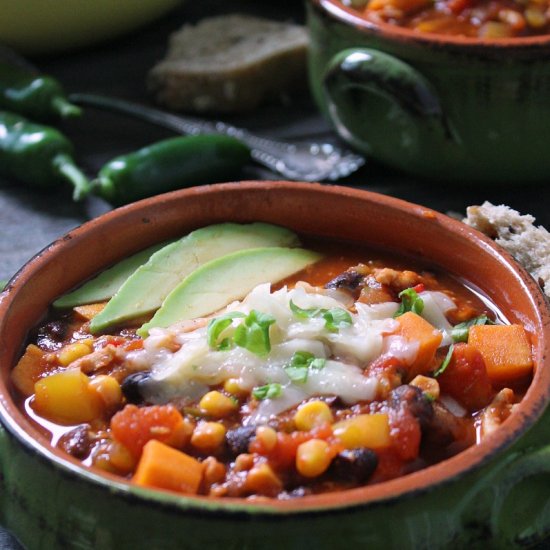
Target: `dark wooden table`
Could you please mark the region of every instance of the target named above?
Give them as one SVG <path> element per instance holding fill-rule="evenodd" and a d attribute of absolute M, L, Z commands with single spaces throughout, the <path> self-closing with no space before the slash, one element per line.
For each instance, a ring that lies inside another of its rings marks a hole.
<path fill-rule="evenodd" d="M 145 85 L 146 73 L 163 56 L 169 34 L 186 22 L 193 22 L 205 16 L 227 12 L 251 13 L 281 20 L 305 21 L 303 5 L 296 0 L 281 0 L 269 4 L 243 0 L 229 0 L 224 3 L 214 0 L 205 0 L 201 2 L 187 2 L 167 16 L 132 34 L 106 44 L 67 54 L 30 60 L 42 71 L 56 76 L 70 92 L 94 92 L 150 104 Z M 2 181 L 0 187 L 0 280 L 9 278 L 30 258 L 53 240 L 78 225 L 108 210 L 109 206 L 98 199 L 91 199 L 81 204 L 72 203 L 69 190 L 40 192 L 26 188 L 15 182 Z M 513 186 L 473 186 L 464 181 L 463 185 L 419 181 L 369 161 L 362 169 L 338 184 L 362 188 L 391 195 L 422 204 L 443 212 L 454 211 L 462 214 L 467 206 L 488 200 L 497 204 L 507 204 L 523 213 L 532 213 L 541 225 L 550 226 L 550 184 L 550 180 L 537 186 L 524 186 L 520 180 Z M 82 119 L 65 124 L 63 129 L 75 143 L 79 162 L 91 177 L 110 158 L 171 135 L 167 131 L 124 117 L 88 109 Z M 333 132 L 319 114 L 309 98 L 305 97 L 285 106 L 268 106 L 248 115 L 225 120 L 268 136 L 284 138 L 318 138 L 335 139 Z M 243 179 L 278 179 L 276 175 L 251 165 L 242 174 Z M 0 549 L 15 547 L 13 543 L 0 528 Z"/>

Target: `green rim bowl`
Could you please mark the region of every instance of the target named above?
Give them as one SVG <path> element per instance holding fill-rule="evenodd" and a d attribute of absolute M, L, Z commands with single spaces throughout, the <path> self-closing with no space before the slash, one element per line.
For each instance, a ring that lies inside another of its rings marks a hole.
<path fill-rule="evenodd" d="M 549 181 L 550 161 L 546 146 L 550 139 L 550 103 L 547 98 L 550 87 L 550 35 L 492 40 L 423 33 L 384 23 L 376 25 L 360 17 L 358 13 L 335 0 L 307 0 L 307 19 L 311 42 L 309 60 L 310 83 L 316 102 L 343 138 L 370 158 L 407 173 L 444 182 L 517 183 Z"/>
<path fill-rule="evenodd" d="M 0 520 L 31 548 L 235 548 L 347 548 L 351 546 L 407 548 L 482 547 L 509 548 L 544 540 L 550 533 L 550 514 L 547 489 L 550 483 L 550 414 L 546 411 L 550 398 L 550 315 L 548 305 L 537 284 L 513 259 L 480 233 L 457 221 L 423 207 L 378 194 L 341 187 L 306 183 L 261 181 L 233 183 L 193 188 L 137 202 L 94 219 L 51 244 L 21 269 L 0 295 L 0 466 Z M 531 334 L 536 366 L 534 380 L 521 403 L 503 425 L 480 444 L 432 467 L 377 485 L 285 501 L 221 499 L 182 496 L 135 487 L 115 477 L 79 466 L 79 462 L 49 446 L 48 440 L 17 408 L 10 385 L 10 372 L 21 353 L 29 330 L 43 319 L 49 303 L 84 279 L 129 254 L 202 226 L 223 221 L 245 222 L 260 221 L 283 225 L 303 234 L 371 244 L 420 258 L 466 280 L 492 300 L 511 322 L 521 322 Z"/>

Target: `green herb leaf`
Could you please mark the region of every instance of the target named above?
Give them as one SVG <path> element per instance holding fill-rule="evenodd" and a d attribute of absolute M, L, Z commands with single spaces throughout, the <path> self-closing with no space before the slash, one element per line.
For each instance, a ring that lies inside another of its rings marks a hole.
<path fill-rule="evenodd" d="M 260 386 L 253 389 L 252 392 L 253 397 L 258 400 L 269 399 L 273 399 L 279 397 L 282 393 L 282 388 L 281 384 L 277 383 L 270 383 L 263 386 Z"/>
<path fill-rule="evenodd" d="M 351 326 L 352 320 L 350 313 L 342 308 L 333 308 L 329 310 L 321 308 L 315 308 L 305 309 L 298 307 L 291 299 L 289 305 L 293 313 L 298 317 L 303 319 L 308 318 L 323 317 L 325 321 L 325 327 L 331 332 L 338 332 L 339 328 L 346 326 Z"/>
<path fill-rule="evenodd" d="M 341 308 L 333 308 L 323 313 L 323 317 L 325 320 L 325 327 L 331 332 L 338 332 L 339 328 L 351 326 L 352 322 L 351 316 L 349 312 Z"/>
<path fill-rule="evenodd" d="M 218 342 L 220 336 L 225 329 L 229 327 L 235 318 L 244 318 L 245 314 L 238 312 L 230 312 L 218 317 L 210 320 L 207 327 L 207 341 L 210 348 L 217 350 L 226 351 L 232 347 L 231 340 L 227 337 L 220 342 Z"/>
<path fill-rule="evenodd" d="M 259 356 L 265 356 L 270 352 L 271 348 L 269 333 L 269 327 L 275 323 L 275 319 L 271 315 L 265 314 L 256 310 L 252 310 L 246 317 L 243 323 L 236 328 L 233 338 L 234 343 L 238 346 L 242 347 Z"/>
<path fill-rule="evenodd" d="M 306 318 L 312 318 L 321 316 L 324 312 L 328 311 L 326 309 L 316 308 L 305 309 L 301 308 L 295 304 L 291 299 L 289 305 L 292 312 L 299 318 L 305 319 Z"/>
<path fill-rule="evenodd" d="M 307 380 L 309 372 L 307 367 L 303 366 L 296 366 L 288 365 L 283 368 L 292 382 L 297 383 L 305 383 Z"/>
<path fill-rule="evenodd" d="M 312 353 L 305 351 L 298 351 L 293 354 L 289 364 L 284 367 L 286 373 L 292 382 L 299 383 L 305 383 L 308 377 L 310 368 L 321 370 L 325 365 L 327 359 L 315 357 Z"/>
<path fill-rule="evenodd" d="M 399 293 L 398 297 L 401 298 L 401 303 L 397 311 L 393 316 L 395 318 L 404 314 L 405 313 L 410 311 L 419 315 L 421 314 L 424 308 L 424 304 L 423 299 L 419 297 L 417 292 L 412 288 L 408 288 Z"/>
<path fill-rule="evenodd" d="M 478 325 L 494 325 L 495 323 L 489 318 L 484 314 L 468 321 L 460 323 L 456 325 L 452 328 L 451 335 L 454 342 L 467 342 L 468 340 L 470 327 Z"/>
<path fill-rule="evenodd" d="M 438 369 L 434 372 L 433 376 L 436 378 L 442 374 L 445 371 L 449 364 L 453 354 L 454 348 L 454 344 L 451 344 L 445 358 Z"/>

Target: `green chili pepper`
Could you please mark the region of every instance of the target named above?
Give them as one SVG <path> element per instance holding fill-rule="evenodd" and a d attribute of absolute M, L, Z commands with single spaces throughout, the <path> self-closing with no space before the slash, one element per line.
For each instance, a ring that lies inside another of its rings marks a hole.
<path fill-rule="evenodd" d="M 68 139 L 55 128 L 31 122 L 17 114 L 0 111 L 0 175 L 13 178 L 32 186 L 47 188 L 56 186 L 66 180 L 73 185 L 73 200 L 79 200 L 86 196 L 90 190 L 89 181 L 76 165 L 72 157 L 73 148 Z"/>
<path fill-rule="evenodd" d="M 129 154 L 115 158 L 102 167 L 96 179 L 92 182 L 93 192 L 115 206 L 124 204 L 147 197 L 193 185 L 225 181 L 235 176 L 250 158 L 250 149 L 235 138 L 213 134 L 211 135 L 181 136 L 160 141 Z"/>
<path fill-rule="evenodd" d="M 0 61 L 0 108 L 27 116 L 32 119 L 47 121 L 60 117 L 64 118 L 81 115 L 81 109 L 68 101 L 61 85 L 54 77 L 32 73 L 14 65 Z"/>

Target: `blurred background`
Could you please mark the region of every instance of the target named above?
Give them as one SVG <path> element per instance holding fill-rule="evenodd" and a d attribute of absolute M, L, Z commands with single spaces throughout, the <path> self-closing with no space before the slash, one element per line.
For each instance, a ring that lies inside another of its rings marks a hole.
<path fill-rule="evenodd" d="M 226 13 L 246 13 L 280 21 L 291 21 L 304 24 L 305 6 L 297 0 L 281 0 L 271 3 L 246 0 L 205 0 L 201 2 L 182 2 L 160 17 L 118 37 L 68 51 L 38 55 L 34 53 L 27 57 L 41 72 L 55 76 L 69 93 L 78 92 L 99 93 L 148 105 L 154 105 L 145 85 L 148 72 L 165 55 L 170 34 L 186 23 L 195 23 L 205 17 Z M 43 191 L 32 189 L 14 181 L 0 180 L 0 280 L 9 279 L 23 263 L 48 244 L 74 227 L 112 208 L 99 198 L 91 198 L 82 203 L 73 203 L 69 189 Z M 475 186 L 468 183 L 424 182 L 395 172 L 368 160 L 357 173 L 342 180 L 338 184 L 380 192 L 422 204 L 443 212 L 464 213 L 467 206 L 488 200 L 498 204 L 505 203 L 523 213 L 534 214 L 538 224 L 550 226 L 549 202 L 550 186 L 541 185 Z M 92 177 L 105 162 L 112 158 L 174 134 L 149 124 L 127 117 L 87 108 L 80 119 L 63 122 L 61 128 L 75 145 L 77 162 Z M 266 104 L 254 111 L 243 115 L 222 117 L 226 121 L 269 137 L 289 139 L 324 139 L 337 142 L 336 136 L 307 93 L 283 104 Z M 281 179 L 268 171 L 252 164 L 244 169 L 240 179 Z"/>

